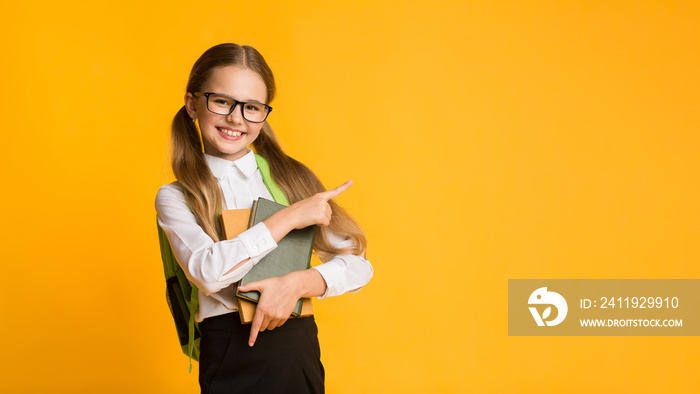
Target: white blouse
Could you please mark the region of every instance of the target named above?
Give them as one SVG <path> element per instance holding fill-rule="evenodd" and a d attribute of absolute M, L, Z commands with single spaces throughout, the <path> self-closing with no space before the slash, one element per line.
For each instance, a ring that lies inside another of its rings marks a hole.
<path fill-rule="evenodd" d="M 189 280 L 199 288 L 199 300 L 200 308 L 195 318 L 199 322 L 206 318 L 236 311 L 237 305 L 232 284 L 238 281 L 256 264 L 277 246 L 266 226 L 261 222 L 233 239 L 215 242 L 202 230 L 188 206 L 181 188 L 173 183 L 160 187 L 156 197 L 156 208 L 159 224 L 167 236 L 175 256 Z M 245 156 L 233 162 L 228 160 L 205 154 L 205 158 L 223 193 L 225 209 L 246 209 L 251 207 L 254 200 L 260 197 L 272 200 L 258 169 L 253 152 L 249 150 Z M 374 273 L 370 262 L 362 256 L 344 254 L 334 256 L 330 261 L 312 268 L 320 272 L 327 285 L 326 293 L 318 298 L 340 295 L 349 292 L 355 292 L 368 283 Z M 325 231 L 331 244 L 338 248 L 353 246 L 352 240 L 346 240 L 324 228 L 319 228 Z M 246 258 L 250 259 L 230 273 L 231 268 Z"/>

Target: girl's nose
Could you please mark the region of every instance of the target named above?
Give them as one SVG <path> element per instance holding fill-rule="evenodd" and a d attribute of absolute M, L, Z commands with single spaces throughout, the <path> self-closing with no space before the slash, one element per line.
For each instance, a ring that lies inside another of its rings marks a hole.
<path fill-rule="evenodd" d="M 236 103 L 231 113 L 227 116 L 227 120 L 230 122 L 239 124 L 243 122 L 244 119 L 242 115 L 242 108 L 243 104 L 241 103 Z"/>

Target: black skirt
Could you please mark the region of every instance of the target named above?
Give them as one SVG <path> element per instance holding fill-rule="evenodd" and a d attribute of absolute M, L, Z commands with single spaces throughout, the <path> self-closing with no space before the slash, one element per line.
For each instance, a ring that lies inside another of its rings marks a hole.
<path fill-rule="evenodd" d="M 248 346 L 251 324 L 242 325 L 237 312 L 204 319 L 199 325 L 202 334 L 201 343 L 199 380 L 202 394 L 237 393 L 324 393 L 324 369 L 320 360 L 320 348 L 317 335 L 318 331 L 313 316 L 287 320 L 283 326 L 259 334 L 253 347 Z"/>

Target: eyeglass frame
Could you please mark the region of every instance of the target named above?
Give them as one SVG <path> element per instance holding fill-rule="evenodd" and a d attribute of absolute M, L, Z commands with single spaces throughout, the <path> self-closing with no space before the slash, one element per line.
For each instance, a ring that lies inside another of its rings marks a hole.
<path fill-rule="evenodd" d="M 254 123 L 262 123 L 266 120 L 273 108 L 266 104 L 255 101 L 239 101 L 227 95 L 219 93 L 211 92 L 192 92 L 193 96 L 198 97 L 206 97 L 207 101 L 207 110 L 212 113 L 223 116 L 229 116 L 235 109 L 241 103 L 241 114 L 243 118 L 247 121 Z M 219 113 L 212 111 L 209 107 L 209 96 L 214 94 L 219 95 L 231 99 L 235 104 L 231 108 L 228 114 Z M 259 104 L 264 106 L 267 110 L 265 117 L 260 121 L 253 121 L 246 118 L 244 111 L 244 104 Z"/>

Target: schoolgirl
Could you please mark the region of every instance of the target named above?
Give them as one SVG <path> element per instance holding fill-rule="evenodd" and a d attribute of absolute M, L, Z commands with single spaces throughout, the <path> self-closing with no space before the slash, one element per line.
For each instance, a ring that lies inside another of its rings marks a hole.
<path fill-rule="evenodd" d="M 275 84 L 272 72 L 259 52 L 252 47 L 233 44 L 221 44 L 208 49 L 195 63 L 190 74 L 185 96 L 185 104 L 175 116 L 172 126 L 172 168 L 177 181 L 161 187 L 156 198 L 157 221 L 165 233 L 176 258 L 189 280 L 199 288 L 199 309 L 196 315 L 202 333 L 199 382 L 203 393 L 318 393 L 324 391 L 324 370 L 321 363 L 316 324 L 313 317 L 288 319 L 298 299 L 304 297 L 329 297 L 357 291 L 371 280 L 373 269 L 365 257 L 366 239 L 358 224 L 332 199 L 350 187 L 351 181 L 327 192 L 311 170 L 282 151 L 267 120 L 272 109 L 269 105 L 275 94 Z M 311 269 L 247 284 L 242 291 L 259 290 L 261 296 L 252 325 L 242 325 L 237 314 L 237 306 L 232 286 L 277 245 L 290 230 L 319 224 L 313 251 L 324 263 Z M 257 197 L 273 199 L 260 173 L 254 151 L 269 164 L 271 176 L 290 202 L 289 206 L 231 240 L 222 240 L 217 214 L 220 210 L 249 208 Z"/>

